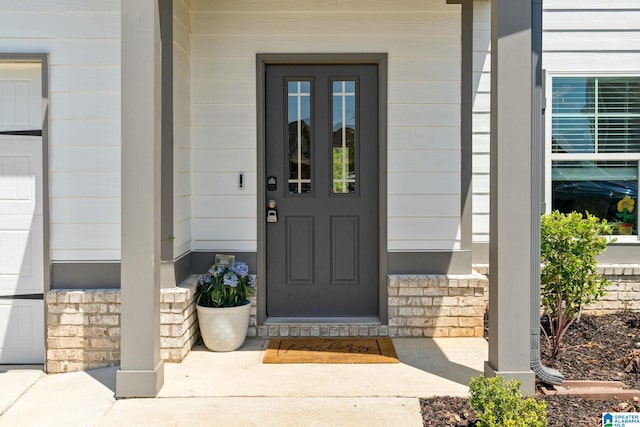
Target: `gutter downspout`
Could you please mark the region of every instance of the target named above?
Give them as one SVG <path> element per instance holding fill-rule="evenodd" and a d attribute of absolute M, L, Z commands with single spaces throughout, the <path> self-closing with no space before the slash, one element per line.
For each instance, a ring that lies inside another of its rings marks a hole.
<path fill-rule="evenodd" d="M 539 379 L 546 384 L 558 385 L 562 383 L 563 375 L 558 371 L 543 365 L 540 358 L 540 305 L 541 301 L 540 292 L 540 214 L 545 212 L 544 200 L 542 196 L 544 175 L 543 171 L 544 145 L 544 91 L 542 67 L 542 0 L 532 0 L 532 7 L 532 146 L 532 182 L 531 186 L 532 208 L 532 236 L 531 303 L 531 335 L 530 346 L 531 350 L 530 363 L 531 368 Z"/>

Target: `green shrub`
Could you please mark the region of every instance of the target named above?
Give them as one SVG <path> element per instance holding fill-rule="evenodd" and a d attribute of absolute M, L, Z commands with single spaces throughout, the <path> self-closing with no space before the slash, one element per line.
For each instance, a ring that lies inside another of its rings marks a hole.
<path fill-rule="evenodd" d="M 578 317 L 583 306 L 593 303 L 605 294 L 605 289 L 609 282 L 596 273 L 597 265 L 596 256 L 602 253 L 607 247 L 607 238 L 602 236 L 612 234 L 612 228 L 607 222 L 587 213 L 584 217 L 581 213 L 574 212 L 566 214 L 555 211 L 550 214 L 543 215 L 541 221 L 541 260 L 542 264 L 541 279 L 541 302 L 549 323 L 549 333 L 542 329 L 549 343 L 554 358 L 558 353 L 561 341 L 566 331 Z"/>
<path fill-rule="evenodd" d="M 469 385 L 470 391 L 469 403 L 476 412 L 477 424 L 480 427 L 547 427 L 546 402 L 542 401 L 537 401 L 533 398 L 524 399 L 520 391 L 521 382 L 516 380 L 505 382 L 502 377 L 487 378 L 482 376 L 473 377 Z"/>

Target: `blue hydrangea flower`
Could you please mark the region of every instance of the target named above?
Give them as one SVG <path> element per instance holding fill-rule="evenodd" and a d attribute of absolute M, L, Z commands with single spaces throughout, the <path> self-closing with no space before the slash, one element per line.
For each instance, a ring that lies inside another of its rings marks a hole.
<path fill-rule="evenodd" d="M 241 277 L 245 277 L 248 275 L 249 269 L 247 264 L 243 262 L 234 262 L 230 269 L 233 272 L 237 274 Z"/>
<path fill-rule="evenodd" d="M 254 276 L 250 276 L 249 275 L 248 286 L 253 287 L 255 286 L 255 281 Z"/>
<path fill-rule="evenodd" d="M 225 274 L 223 278 L 223 282 L 224 284 L 232 287 L 236 287 L 238 285 L 239 281 L 237 275 L 230 271 Z"/>

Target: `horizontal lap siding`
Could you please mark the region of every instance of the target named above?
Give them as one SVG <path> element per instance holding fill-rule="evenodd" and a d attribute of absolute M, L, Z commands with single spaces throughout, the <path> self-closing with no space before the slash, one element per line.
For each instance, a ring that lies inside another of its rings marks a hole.
<path fill-rule="evenodd" d="M 194 220 L 193 224 L 194 250 L 256 250 L 256 126 L 255 53 L 372 52 L 387 52 L 389 56 L 388 97 L 388 186 L 389 190 L 388 247 L 391 251 L 422 250 L 447 250 L 459 248 L 460 180 L 460 7 L 439 0 L 403 2 L 377 0 L 373 2 L 350 1 L 308 2 L 302 7 L 298 1 L 228 1 L 194 0 L 192 4 L 192 124 Z M 240 191 L 237 183 L 239 171 L 245 172 L 246 188 Z"/>
<path fill-rule="evenodd" d="M 173 92 L 174 96 L 174 257 L 177 258 L 191 249 L 192 235 L 191 231 L 192 213 L 191 142 L 191 60 L 191 0 L 175 0 L 173 4 L 174 17 L 173 22 L 174 88 Z"/>
<path fill-rule="evenodd" d="M 66 0 L 22 0 L 0 2 L 0 53 L 49 53 L 50 98 L 49 109 L 51 254 L 54 261 L 77 260 L 118 260 L 120 256 L 120 1 Z"/>
<path fill-rule="evenodd" d="M 490 168 L 489 164 L 490 116 L 490 92 L 491 86 L 490 65 L 490 25 L 491 17 L 490 2 L 484 1 L 474 1 L 474 8 L 473 77 L 473 203 L 473 241 L 479 243 L 489 241 L 489 174 Z"/>
<path fill-rule="evenodd" d="M 612 2 L 605 0 L 572 1 L 548 0 L 544 2 L 543 66 L 548 72 L 587 73 L 632 73 L 636 75 L 640 74 L 640 2 L 633 0 L 623 0 Z"/>

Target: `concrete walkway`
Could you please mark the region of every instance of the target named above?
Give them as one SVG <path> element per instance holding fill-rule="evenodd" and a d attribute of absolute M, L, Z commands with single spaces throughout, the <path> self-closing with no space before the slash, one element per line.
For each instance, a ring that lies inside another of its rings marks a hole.
<path fill-rule="evenodd" d="M 213 353 L 197 345 L 182 364 L 165 364 L 165 383 L 157 398 L 114 400 L 116 368 L 106 368 L 83 372 L 49 375 L 36 368 L 18 367 L 0 372 L 0 426 L 324 426 L 422 426 L 418 398 L 439 395 L 467 396 L 469 378 L 481 374 L 487 355 L 487 341 L 479 338 L 434 339 L 418 338 L 399 338 L 393 340 L 401 363 L 373 365 L 331 365 L 313 364 L 263 365 L 260 358 L 268 340 L 252 338 L 240 350 L 229 353 Z"/>

